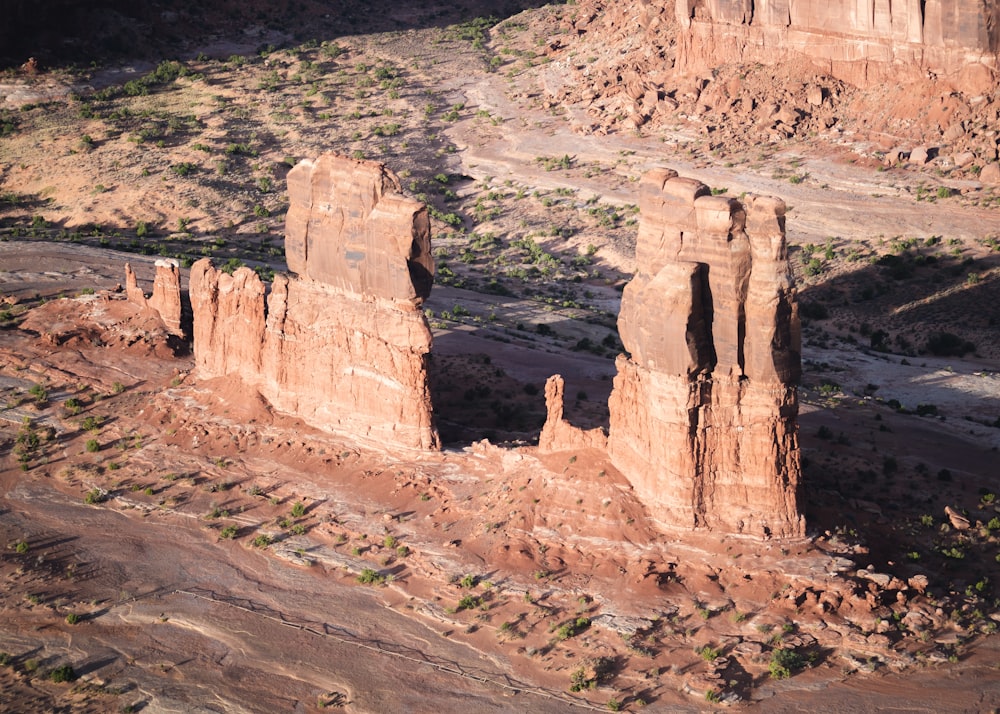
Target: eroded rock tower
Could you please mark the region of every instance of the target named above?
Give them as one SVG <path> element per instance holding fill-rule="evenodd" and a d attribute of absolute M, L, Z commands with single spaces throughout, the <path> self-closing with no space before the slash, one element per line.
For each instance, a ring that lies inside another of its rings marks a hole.
<path fill-rule="evenodd" d="M 610 406 L 609 452 L 615 465 L 626 475 L 655 518 L 668 528 L 710 530 L 763 537 L 800 537 L 805 527 L 796 503 L 801 468 L 797 437 L 797 383 L 800 376 L 800 331 L 793 282 L 786 254 L 783 201 L 768 197 L 748 197 L 744 202 L 713 195 L 706 185 L 662 168 L 644 175 L 640 187 L 640 226 L 637 244 L 637 274 L 625 288 L 619 320 L 621 339 L 629 355 L 619 356 Z"/>

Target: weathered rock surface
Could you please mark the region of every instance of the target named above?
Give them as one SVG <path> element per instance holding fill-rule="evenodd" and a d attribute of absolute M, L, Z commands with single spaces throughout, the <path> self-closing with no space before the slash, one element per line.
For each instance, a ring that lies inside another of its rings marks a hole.
<path fill-rule="evenodd" d="M 989 185 L 1000 185 L 1000 163 L 992 162 L 984 166 L 982 169 L 979 177 L 982 182 Z"/>
<path fill-rule="evenodd" d="M 143 290 L 138 286 L 136 276 L 130 265 L 126 262 L 126 296 L 129 301 L 141 307 L 150 309 L 157 312 L 170 333 L 179 336 L 184 336 L 181 324 L 182 310 L 180 275 L 177 261 L 173 259 L 158 259 L 155 263 L 156 269 L 152 294 L 147 298 Z"/>
<path fill-rule="evenodd" d="M 624 291 L 618 327 L 628 356 L 620 356 L 610 404 L 609 451 L 613 462 L 627 476 L 656 519 L 671 528 L 712 530 L 758 536 L 799 537 L 805 527 L 797 506 L 800 463 L 797 439 L 797 384 L 800 374 L 800 336 L 794 287 L 786 256 L 783 201 L 768 197 L 749 197 L 745 203 L 712 194 L 707 186 L 666 169 L 646 173 L 640 185 L 640 225 L 637 249 L 639 271 Z"/>
<path fill-rule="evenodd" d="M 315 161 L 303 160 L 287 176 L 290 205 L 286 220 L 286 257 L 289 269 L 300 276 L 338 288 L 345 293 L 405 301 L 423 300 L 428 296 L 433 280 L 433 258 L 430 254 L 430 227 L 428 214 L 423 204 L 403 196 L 398 179 L 381 164 L 351 160 L 325 153 Z"/>
<path fill-rule="evenodd" d="M 431 286 L 430 237 L 425 207 L 398 194 L 398 179 L 380 164 L 326 155 L 313 162 L 303 161 L 289 173 L 291 203 L 287 220 L 286 249 L 289 265 L 298 275 L 277 275 L 269 291 L 252 269 L 240 268 L 230 276 L 214 268 L 207 258 L 192 266 L 190 289 L 194 320 L 194 344 L 197 374 L 204 378 L 237 375 L 267 399 L 278 411 L 296 415 L 312 425 L 389 445 L 422 449 L 438 449 L 439 439 L 433 423 L 425 360 L 431 344 L 431 334 L 420 306 Z"/>
<path fill-rule="evenodd" d="M 678 0 L 675 4 L 676 16 L 683 29 L 678 42 L 677 63 L 681 71 L 698 71 L 727 62 L 775 64 L 804 57 L 832 75 L 860 87 L 876 86 L 888 80 L 897 82 L 923 79 L 929 74 L 948 79 L 956 88 L 970 92 L 991 91 L 995 85 L 1000 47 L 1000 4 L 993 0 L 938 0 L 894 2 L 887 0 L 836 0 L 828 1 L 772 0 L 756 3 L 745 0 Z"/>
<path fill-rule="evenodd" d="M 553 375 L 546 381 L 545 392 L 547 414 L 546 421 L 540 434 L 538 446 L 541 452 L 548 453 L 586 448 L 605 450 L 607 446 L 607 437 L 602 428 L 586 430 L 573 426 L 564 417 L 564 398 L 565 382 L 561 375 Z"/>

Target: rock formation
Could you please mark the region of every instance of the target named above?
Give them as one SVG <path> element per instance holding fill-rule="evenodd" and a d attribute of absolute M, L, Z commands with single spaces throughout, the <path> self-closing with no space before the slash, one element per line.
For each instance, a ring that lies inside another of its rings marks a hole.
<path fill-rule="evenodd" d="M 170 333 L 179 336 L 184 336 L 181 325 L 182 309 L 180 275 L 177 261 L 173 259 L 158 259 L 155 263 L 156 270 L 152 295 L 148 298 L 138 285 L 136 276 L 130 265 L 126 262 L 126 294 L 128 301 L 141 307 L 151 309 L 158 313 Z"/>
<path fill-rule="evenodd" d="M 432 285 L 429 220 L 424 206 L 401 195 L 398 179 L 382 165 L 326 154 L 315 161 L 301 161 L 287 176 L 291 203 L 286 222 L 286 252 L 291 275 L 276 275 L 269 294 L 260 278 L 249 268 L 239 268 L 231 276 L 215 269 L 207 258 L 192 266 L 190 289 L 194 318 L 194 345 L 197 374 L 203 378 L 236 375 L 263 395 L 276 410 L 298 416 L 311 425 L 394 446 L 427 449 L 439 448 L 439 439 L 433 424 L 425 361 L 432 340 L 421 306 Z"/>
<path fill-rule="evenodd" d="M 860 87 L 876 86 L 887 81 L 898 83 L 933 76 L 943 77 L 959 89 L 973 93 L 990 91 L 995 87 L 1000 67 L 1000 4 L 995 0 L 862 0 L 769 0 L 755 3 L 748 0 L 676 0 L 675 13 L 683 29 L 678 39 L 677 65 L 682 72 L 700 71 L 729 62 L 775 64 L 805 57 L 821 70 Z"/>
<path fill-rule="evenodd" d="M 800 376 L 800 336 L 794 288 L 786 253 L 783 202 L 771 197 L 749 197 L 745 203 L 712 194 L 707 186 L 664 169 L 646 173 L 640 185 L 640 226 L 637 244 L 637 274 L 624 290 L 619 323 L 621 339 L 630 356 L 621 355 L 610 401 L 609 453 L 614 464 L 625 474 L 655 518 L 666 526 L 681 529 L 702 529 L 758 536 L 799 537 L 805 530 L 797 505 L 800 464 L 797 437 L 797 382 Z"/>
<path fill-rule="evenodd" d="M 539 438 L 539 451 L 547 453 L 585 448 L 593 448 L 605 450 L 607 446 L 607 437 L 602 428 L 586 430 L 574 426 L 564 419 L 564 398 L 565 382 L 561 375 L 553 375 L 546 381 L 545 390 L 547 417 Z"/>

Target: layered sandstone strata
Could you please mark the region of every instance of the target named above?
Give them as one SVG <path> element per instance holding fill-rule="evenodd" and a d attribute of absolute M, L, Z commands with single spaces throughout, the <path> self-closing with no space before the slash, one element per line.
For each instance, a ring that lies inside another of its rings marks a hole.
<path fill-rule="evenodd" d="M 860 87 L 876 86 L 885 81 L 921 80 L 933 75 L 946 79 L 959 89 L 974 93 L 994 90 L 1000 66 L 1000 3 L 993 0 L 768 0 L 759 3 L 748 0 L 676 0 L 675 13 L 683 29 L 678 38 L 677 67 L 682 71 L 699 71 L 731 62 L 773 64 L 801 57 L 811 60 L 823 71 Z"/>
<path fill-rule="evenodd" d="M 181 324 L 182 316 L 181 288 L 178 262 L 173 259 L 158 259 L 155 263 L 156 269 L 152 294 L 148 297 L 138 285 L 136 276 L 130 264 L 126 263 L 126 296 L 128 300 L 142 308 L 148 308 L 158 313 L 170 333 L 179 336 L 184 336 Z"/>
<path fill-rule="evenodd" d="M 621 338 L 629 356 L 621 355 L 610 401 L 609 451 L 613 462 L 627 476 L 656 519 L 668 527 L 711 530 L 757 536 L 798 537 L 805 531 L 797 505 L 800 465 L 797 437 L 797 384 L 800 374 L 800 336 L 794 287 L 786 255 L 783 201 L 767 197 L 750 197 L 744 202 L 713 195 L 707 186 L 665 169 L 645 174 L 640 185 L 640 227 L 637 245 L 638 273 L 624 290 L 619 323 Z"/>
<path fill-rule="evenodd" d="M 433 423 L 425 360 L 432 338 L 420 305 L 430 291 L 432 276 L 429 223 L 424 205 L 401 196 L 398 179 L 380 163 L 356 161 L 327 153 L 315 161 L 302 161 L 288 174 L 290 205 L 286 226 L 286 251 L 291 275 L 277 275 L 269 291 L 252 269 L 240 268 L 230 276 L 214 268 L 206 258 L 192 266 L 190 290 L 194 319 L 194 344 L 197 372 L 203 378 L 235 375 L 260 392 L 278 411 L 296 415 L 312 425 L 389 445 L 422 449 L 437 449 L 440 443 Z"/>

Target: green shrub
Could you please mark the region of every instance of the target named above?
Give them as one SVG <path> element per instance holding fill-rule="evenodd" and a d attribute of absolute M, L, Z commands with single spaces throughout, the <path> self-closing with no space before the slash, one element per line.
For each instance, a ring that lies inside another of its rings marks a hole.
<path fill-rule="evenodd" d="M 928 339 L 926 345 L 927 350 L 936 356 L 950 356 L 963 357 L 966 353 L 975 351 L 976 347 L 973 343 L 966 341 L 954 334 L 946 332 L 939 332 L 931 335 Z"/>
<path fill-rule="evenodd" d="M 300 502 L 296 502 L 293 506 L 291 510 L 291 515 L 296 518 L 302 517 L 305 513 L 305 508 L 304 504 Z"/>
<path fill-rule="evenodd" d="M 237 536 L 238 532 L 238 527 L 235 525 L 228 525 L 221 530 L 219 536 L 222 539 L 233 539 Z"/>
<path fill-rule="evenodd" d="M 106 492 L 99 488 L 96 487 L 87 492 L 85 499 L 85 503 L 90 504 L 98 504 L 104 502 L 107 498 Z"/>
<path fill-rule="evenodd" d="M 48 393 L 45 387 L 40 384 L 34 384 L 29 390 L 29 392 L 38 404 L 44 404 L 48 399 Z"/>
<path fill-rule="evenodd" d="M 49 679 L 53 682 L 58 683 L 62 683 L 75 681 L 78 677 L 71 665 L 63 665 L 58 667 L 50 672 Z"/>
<path fill-rule="evenodd" d="M 357 578 L 357 581 L 362 584 L 371 585 L 380 585 L 384 583 L 386 579 L 385 575 L 380 575 L 376 570 L 369 568 L 364 568 L 361 573 Z"/>
<path fill-rule="evenodd" d="M 711 662 L 718 658 L 721 654 L 721 650 L 718 649 L 706 644 L 706 645 L 696 651 L 705 661 Z"/>
<path fill-rule="evenodd" d="M 801 655 L 797 653 L 794 649 L 786 648 L 772 650 L 772 656 L 769 665 L 769 672 L 771 677 L 777 679 L 785 679 L 791 677 L 792 673 L 804 666 L 804 661 Z"/>
<path fill-rule="evenodd" d="M 86 443 L 86 451 L 90 453 L 94 453 L 100 451 L 100 445 L 97 439 L 89 439 Z"/>
<path fill-rule="evenodd" d="M 66 617 L 66 622 L 70 625 L 74 625 L 78 623 L 81 619 L 79 615 L 75 613 L 69 613 Z"/>

